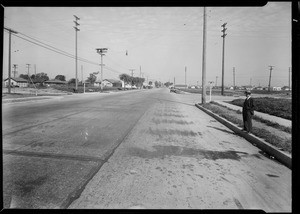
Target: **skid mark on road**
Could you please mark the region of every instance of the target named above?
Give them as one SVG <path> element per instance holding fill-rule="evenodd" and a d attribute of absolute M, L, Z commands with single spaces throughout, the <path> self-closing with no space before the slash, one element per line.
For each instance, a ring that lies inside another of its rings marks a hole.
<path fill-rule="evenodd" d="M 22 197 L 27 195 L 31 194 L 34 190 L 35 189 L 45 183 L 48 178 L 48 175 L 43 175 L 45 176 L 41 176 L 32 180 L 27 181 L 21 180 L 17 181 L 14 183 L 18 190 L 21 194 Z"/>
<path fill-rule="evenodd" d="M 181 114 L 167 113 L 154 113 L 155 116 L 162 117 L 173 117 L 180 118 L 187 117 Z"/>
<path fill-rule="evenodd" d="M 272 177 L 278 177 L 280 176 L 270 174 L 266 174 L 267 176 Z"/>
<path fill-rule="evenodd" d="M 229 150 L 231 151 L 218 151 L 199 149 L 177 146 L 168 145 L 168 146 L 157 145 L 158 146 L 151 147 L 155 149 L 155 151 L 151 151 L 136 147 L 131 147 L 127 149 L 127 153 L 131 156 L 150 159 L 157 158 L 164 158 L 168 156 L 194 157 L 200 159 L 207 159 L 211 160 L 224 159 L 228 159 L 240 161 L 241 157 L 239 154 L 243 154 L 246 155 L 249 153 Z"/>
<path fill-rule="evenodd" d="M 164 135 L 171 135 L 188 136 L 192 136 L 194 137 L 200 134 L 192 131 L 191 131 L 175 129 L 153 129 L 150 127 L 148 131 L 149 134 L 153 135 L 157 135 L 161 137 Z"/>
<path fill-rule="evenodd" d="M 162 123 L 165 124 L 178 124 L 183 125 L 194 124 L 194 122 L 192 121 L 189 122 L 184 120 L 180 120 L 168 119 L 159 119 L 153 118 L 152 121 L 154 123 L 157 125 Z"/>

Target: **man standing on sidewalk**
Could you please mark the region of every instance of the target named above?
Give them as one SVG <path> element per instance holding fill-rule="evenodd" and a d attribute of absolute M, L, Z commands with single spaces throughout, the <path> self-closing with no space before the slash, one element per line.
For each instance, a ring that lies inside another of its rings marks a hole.
<path fill-rule="evenodd" d="M 253 98 L 251 98 L 251 93 L 248 89 L 245 93 L 246 94 L 246 98 L 244 102 L 243 109 L 243 120 L 244 126 L 243 131 L 246 131 L 248 133 L 252 131 L 252 117 L 254 114 L 254 109 Z"/>

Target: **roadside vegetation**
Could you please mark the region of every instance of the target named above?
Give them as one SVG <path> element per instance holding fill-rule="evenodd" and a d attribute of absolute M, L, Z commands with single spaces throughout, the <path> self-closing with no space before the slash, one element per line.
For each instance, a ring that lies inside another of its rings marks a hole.
<path fill-rule="evenodd" d="M 254 98 L 255 111 L 257 111 L 265 113 L 279 117 L 290 120 L 292 119 L 292 100 L 290 99 L 276 98 L 264 97 Z M 236 99 L 231 101 L 228 103 L 235 105 L 243 107 L 244 99 Z"/>
<path fill-rule="evenodd" d="M 86 94 L 88 92 L 100 92 L 101 90 L 101 88 L 100 87 L 92 86 L 86 86 L 84 89 L 84 86 L 80 85 L 76 88 L 78 88 L 76 92 L 75 89 L 75 85 L 53 85 L 52 88 L 63 91 L 67 92 L 78 93 L 83 93 L 85 89 Z M 122 90 L 122 88 L 116 87 L 103 87 L 103 90 L 104 92 L 109 91 L 115 91 Z"/>
<path fill-rule="evenodd" d="M 262 118 L 255 115 L 253 116 L 253 120 L 255 120 L 262 123 L 267 124 L 265 125 L 270 126 L 280 130 L 291 134 L 292 132 L 292 131 L 291 127 L 289 127 L 283 126 L 279 124 Z M 216 102 L 212 101 L 211 104 L 217 105 L 223 107 L 230 110 L 233 110 Z M 237 115 L 238 114 L 242 114 L 242 111 L 240 110 L 236 110 Z"/>
<path fill-rule="evenodd" d="M 252 134 L 263 139 L 267 142 L 283 151 L 285 151 L 291 153 L 292 151 L 292 146 L 291 133 L 284 131 L 283 131 L 277 126 L 274 127 L 260 121 L 253 120 L 253 127 Z M 243 122 L 241 112 L 235 111 L 219 105 L 217 105 L 211 102 L 212 103 L 207 103 L 203 105 L 202 106 L 207 109 L 231 122 L 235 124 L 242 129 L 243 125 Z"/>

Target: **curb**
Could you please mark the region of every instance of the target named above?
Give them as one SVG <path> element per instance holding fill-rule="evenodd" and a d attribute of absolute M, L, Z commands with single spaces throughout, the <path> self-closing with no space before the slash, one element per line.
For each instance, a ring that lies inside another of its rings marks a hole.
<path fill-rule="evenodd" d="M 234 124 L 212 112 L 210 110 L 206 109 L 198 104 L 195 104 L 195 106 L 206 113 L 211 116 L 224 125 L 233 131 L 240 136 L 244 138 L 252 144 L 253 144 L 262 150 L 266 153 L 274 157 L 281 163 L 291 169 L 292 167 L 292 159 L 291 155 L 285 153 L 277 149 L 277 148 L 270 144 L 266 142 L 262 139 L 257 137 L 252 134 L 244 133 L 246 132 L 241 131 L 239 127 L 238 127 Z"/>

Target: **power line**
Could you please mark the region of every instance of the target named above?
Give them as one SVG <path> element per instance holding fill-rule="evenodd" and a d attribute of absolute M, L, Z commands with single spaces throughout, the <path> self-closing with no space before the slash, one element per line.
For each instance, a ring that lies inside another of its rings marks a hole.
<path fill-rule="evenodd" d="M 59 49 L 55 47 L 39 41 L 40 40 L 34 39 L 22 33 L 22 35 L 23 35 L 31 39 L 37 41 L 35 42 L 30 40 L 26 38 L 13 34 L 15 36 L 19 38 L 24 40 L 41 47 L 54 52 L 65 56 L 70 58 L 75 59 L 75 56 L 65 51 Z M 78 57 L 78 60 L 86 63 L 99 66 L 99 63 L 94 62 L 80 57 Z M 103 68 L 113 72 L 121 74 L 122 73 L 112 68 L 106 67 Z"/>

